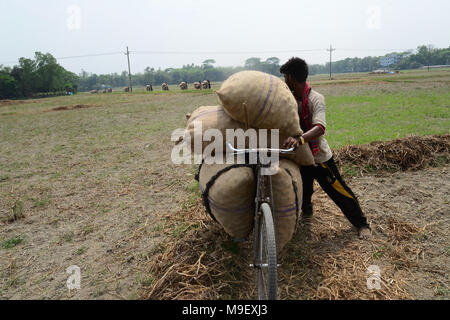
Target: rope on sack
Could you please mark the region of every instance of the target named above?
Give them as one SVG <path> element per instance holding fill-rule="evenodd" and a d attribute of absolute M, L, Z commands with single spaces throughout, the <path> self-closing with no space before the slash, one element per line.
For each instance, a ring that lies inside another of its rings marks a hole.
<path fill-rule="evenodd" d="M 202 161 L 198 167 L 198 170 L 196 174 L 195 175 L 195 180 L 199 182 L 200 184 L 199 177 L 200 171 L 203 164 L 204 159 L 202 159 Z"/>
<path fill-rule="evenodd" d="M 219 171 L 213 176 L 211 178 L 206 185 L 205 190 L 202 191 L 202 197 L 203 203 L 207 212 L 211 216 L 214 221 L 218 222 L 212 213 L 209 202 L 208 198 L 210 189 L 218 178 L 223 174 L 234 168 L 247 167 L 252 168 L 253 166 L 254 165 L 246 164 L 234 164 Z M 200 184 L 199 177 L 200 171 L 203 164 L 203 160 L 202 162 L 199 166 L 197 174 L 196 173 L 195 178 Z"/>
<path fill-rule="evenodd" d="M 294 179 L 289 169 L 285 168 L 283 169 L 288 173 L 291 178 L 294 191 L 295 195 L 296 213 L 296 221 L 294 233 L 297 231 L 299 215 L 298 194 L 297 196 L 297 193 L 298 189 Z"/>

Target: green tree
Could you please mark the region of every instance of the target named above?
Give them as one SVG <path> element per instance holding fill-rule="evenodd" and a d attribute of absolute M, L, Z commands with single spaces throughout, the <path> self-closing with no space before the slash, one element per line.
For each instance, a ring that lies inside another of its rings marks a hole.
<path fill-rule="evenodd" d="M 34 61 L 30 59 L 24 58 L 19 58 L 19 66 L 14 66 L 12 70 L 10 75 L 18 82 L 18 88 L 21 96 L 26 97 L 31 97 L 34 92 L 36 92 L 37 84 L 37 79 L 35 71 L 36 70 L 36 66 Z"/>
<path fill-rule="evenodd" d="M 36 69 L 35 71 L 37 83 L 37 91 L 49 93 L 49 92 L 60 91 L 58 90 L 65 85 L 63 83 L 64 79 L 64 69 L 60 66 L 58 64 L 55 58 L 49 53 L 45 54 L 39 52 L 35 52 L 35 65 Z"/>
<path fill-rule="evenodd" d="M 21 94 L 20 93 L 18 89 L 18 82 L 11 76 L 9 74 L 0 72 L 0 99 L 8 99 L 17 97 Z"/>
<path fill-rule="evenodd" d="M 261 68 L 260 70 L 267 73 L 278 76 L 280 76 L 280 71 L 279 73 L 280 65 L 280 59 L 276 57 L 270 57 L 265 61 L 261 63 Z"/>
<path fill-rule="evenodd" d="M 262 63 L 261 64 L 261 59 L 256 57 L 251 57 L 245 61 L 245 66 L 244 64 L 245 69 L 254 70 L 256 70 L 261 71 L 261 67 Z"/>
<path fill-rule="evenodd" d="M 214 64 L 217 62 L 213 59 L 208 59 L 202 62 L 202 68 L 205 69 L 209 69 L 213 68 L 213 64 Z"/>

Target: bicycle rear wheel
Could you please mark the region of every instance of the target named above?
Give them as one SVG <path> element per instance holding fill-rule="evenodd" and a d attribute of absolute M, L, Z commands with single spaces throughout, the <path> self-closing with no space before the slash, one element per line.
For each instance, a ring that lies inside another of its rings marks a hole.
<path fill-rule="evenodd" d="M 277 261 L 276 246 L 275 231 L 272 213 L 270 207 L 267 203 L 263 203 L 260 208 L 262 214 L 259 220 L 259 225 L 257 239 L 256 261 L 258 266 L 257 270 L 258 284 L 258 300 L 275 300 L 277 297 Z"/>

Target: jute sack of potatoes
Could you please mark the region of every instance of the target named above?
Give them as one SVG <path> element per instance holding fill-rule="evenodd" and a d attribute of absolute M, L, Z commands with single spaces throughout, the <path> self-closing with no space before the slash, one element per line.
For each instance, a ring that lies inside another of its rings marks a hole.
<path fill-rule="evenodd" d="M 297 102 L 285 82 L 278 78 L 269 74 L 257 71 L 241 71 L 230 76 L 216 93 L 222 105 L 230 116 L 237 121 L 244 123 L 248 127 L 270 129 L 279 129 L 282 136 L 294 136 L 302 133 L 299 123 L 298 109 Z"/>
<path fill-rule="evenodd" d="M 276 232 L 277 248 L 278 252 L 282 250 L 285 245 L 291 240 L 295 231 L 302 202 L 302 180 L 298 165 L 289 160 L 281 159 L 278 166 L 278 170 L 276 174 L 272 176 L 272 184 L 274 207 L 275 224 Z"/>
<path fill-rule="evenodd" d="M 226 152 L 226 144 L 227 140 L 226 129 L 241 129 L 245 135 L 246 129 L 244 124 L 233 119 L 227 114 L 222 106 L 201 106 L 191 113 L 186 115 L 187 123 L 185 135 L 182 140 L 186 140 L 188 135 L 190 138 L 191 149 L 194 153 L 194 143 L 195 139 L 201 139 L 202 143 L 201 152 L 203 152 L 207 146 L 214 141 L 203 139 L 206 131 L 210 129 L 218 129 L 222 135 L 223 145 L 223 152 Z M 238 139 L 230 134 L 230 141 L 233 146 L 239 148 L 249 148 L 251 144 L 250 145 L 249 135 L 246 136 L 243 144 L 238 146 Z M 259 146 L 260 133 L 258 129 L 255 129 L 255 137 L 256 147 Z M 267 130 L 267 136 L 265 136 L 267 143 L 264 147 L 270 147 L 270 130 Z M 201 130 L 195 131 L 195 126 L 199 127 L 201 123 Z M 177 143 L 181 142 L 180 139 Z"/>
<path fill-rule="evenodd" d="M 202 106 L 194 110 L 192 114 L 185 115 L 188 121 L 184 138 L 179 140 L 177 143 L 181 143 L 184 139 L 186 142 L 188 135 L 190 138 L 191 151 L 194 152 L 194 142 L 196 138 L 202 141 L 201 150 L 196 151 L 203 153 L 204 149 L 213 141 L 207 141 L 203 140 L 203 136 L 206 130 L 211 129 L 217 129 L 222 133 L 223 141 L 225 141 L 226 129 L 233 129 L 244 128 L 244 124 L 234 120 L 225 112 L 223 106 Z M 195 123 L 201 123 L 201 129 L 197 133 L 195 130 Z M 224 153 L 227 149 L 223 149 Z"/>
<path fill-rule="evenodd" d="M 195 139 L 202 139 L 201 150 L 196 151 L 203 153 L 205 149 L 212 141 L 203 140 L 202 138 L 206 130 L 211 129 L 218 129 L 222 135 L 224 143 L 222 147 L 224 153 L 226 150 L 226 129 L 241 129 L 245 131 L 244 124 L 232 119 L 225 111 L 222 106 L 201 106 L 186 116 L 188 122 L 187 124 L 185 136 L 177 142 L 177 144 L 190 137 L 190 143 L 191 151 L 194 152 L 194 143 Z M 294 161 L 299 165 L 303 166 L 314 165 L 314 160 L 310 148 L 306 145 L 304 145 L 299 147 L 294 155 L 282 155 Z M 267 145 L 264 147 L 271 147 L 270 138 L 270 130 L 267 130 Z M 280 138 L 278 147 L 282 149 L 282 144 L 286 137 L 281 135 Z M 195 122 L 201 123 L 201 129 L 197 133 L 195 130 Z M 250 144 L 247 137 L 243 147 L 248 148 Z M 232 145 L 237 147 L 237 139 L 232 139 Z M 260 138 L 260 133 L 257 129 L 257 137 Z"/>
<path fill-rule="evenodd" d="M 314 157 L 308 143 L 304 143 L 306 144 L 301 145 L 296 149 L 295 154 L 283 154 L 279 156 L 293 161 L 299 166 L 311 166 L 315 164 Z M 282 143 L 285 140 L 281 140 Z"/>
<path fill-rule="evenodd" d="M 246 238 L 253 228 L 254 205 L 255 189 L 255 180 L 253 170 L 247 165 L 207 164 L 203 163 L 200 168 L 199 177 L 200 188 L 205 206 L 207 210 L 213 217 L 218 222 L 222 225 L 224 229 L 232 238 L 239 239 Z"/>

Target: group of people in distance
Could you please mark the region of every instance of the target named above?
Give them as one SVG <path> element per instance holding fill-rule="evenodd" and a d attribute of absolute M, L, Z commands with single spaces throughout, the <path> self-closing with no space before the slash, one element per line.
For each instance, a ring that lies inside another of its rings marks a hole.
<path fill-rule="evenodd" d="M 195 89 L 211 89 L 211 85 L 209 80 L 205 80 L 203 81 L 194 82 L 193 84 Z M 184 81 L 179 84 L 181 90 L 187 90 L 188 88 L 188 82 Z M 163 91 L 168 91 L 169 89 L 169 85 L 165 82 L 163 83 L 162 83 L 161 87 Z M 149 84 L 145 86 L 146 91 L 153 91 L 153 88 L 151 84 Z M 129 87 L 125 87 L 124 90 L 125 92 L 129 92 L 131 91 Z"/>
<path fill-rule="evenodd" d="M 198 81 L 193 83 L 195 89 L 211 89 L 211 85 L 209 80 L 204 80 L 202 81 Z M 188 88 L 188 81 L 184 81 L 179 84 L 180 89 L 183 90 L 187 90 Z M 161 87 L 163 91 L 168 91 L 169 89 L 169 85 L 165 82 L 163 83 L 162 83 Z M 153 88 L 151 84 L 147 85 L 146 86 L 146 91 L 153 91 Z M 128 93 L 129 89 L 127 86 L 125 89 L 126 93 L 127 91 Z"/>

